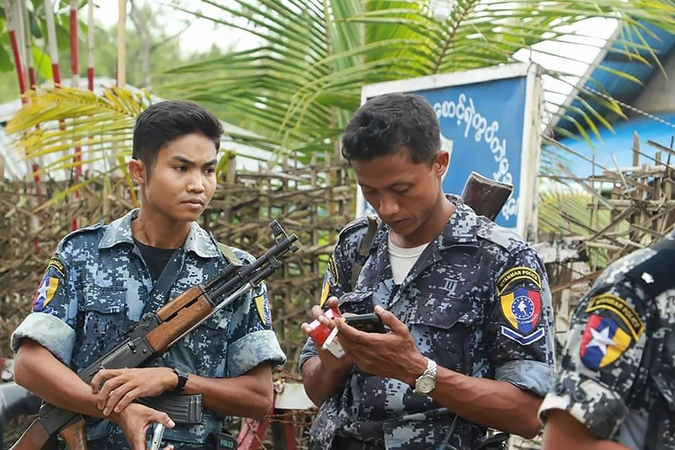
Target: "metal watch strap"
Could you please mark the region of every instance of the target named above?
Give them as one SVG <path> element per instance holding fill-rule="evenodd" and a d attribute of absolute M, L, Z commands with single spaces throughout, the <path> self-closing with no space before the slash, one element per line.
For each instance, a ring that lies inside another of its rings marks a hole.
<path fill-rule="evenodd" d="M 437 363 L 433 360 L 429 358 L 425 357 L 427 361 L 427 365 L 425 371 L 415 381 L 415 385 L 412 391 L 417 394 L 423 394 L 417 390 L 418 381 L 424 378 L 432 378 L 435 384 L 437 373 Z"/>

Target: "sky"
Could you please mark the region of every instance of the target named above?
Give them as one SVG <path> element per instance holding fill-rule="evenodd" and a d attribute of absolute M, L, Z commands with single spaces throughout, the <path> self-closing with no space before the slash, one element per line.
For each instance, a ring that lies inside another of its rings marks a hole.
<path fill-rule="evenodd" d="M 255 37 L 244 31 L 226 27 L 205 19 L 200 19 L 176 9 L 170 6 L 176 4 L 190 11 L 200 12 L 209 17 L 220 17 L 224 13 L 218 8 L 197 0 L 135 0 L 139 5 L 147 3 L 160 10 L 161 14 L 160 20 L 171 34 L 183 31 L 189 22 L 188 27 L 181 36 L 180 41 L 182 50 L 189 53 L 207 50 L 211 43 L 221 43 L 222 48 L 227 48 L 229 43 L 233 41 L 237 42 L 237 49 L 243 49 L 255 45 Z M 118 0 L 94 0 L 94 4 L 97 5 L 94 15 L 95 20 L 107 27 L 117 25 L 119 16 Z M 235 4 L 230 0 L 218 0 L 224 4 L 230 3 Z M 132 25 L 127 15 L 129 26 Z M 126 10 L 129 11 L 129 4 Z"/>

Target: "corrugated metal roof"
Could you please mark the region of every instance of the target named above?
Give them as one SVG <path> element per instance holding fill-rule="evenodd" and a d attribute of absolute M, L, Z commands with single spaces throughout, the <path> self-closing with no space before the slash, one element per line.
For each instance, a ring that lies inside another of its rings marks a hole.
<path fill-rule="evenodd" d="M 640 157 L 641 164 L 648 164 L 653 167 L 657 164 L 653 159 L 658 149 L 648 144 L 650 140 L 669 147 L 675 142 L 675 128 L 671 126 L 646 117 L 638 117 L 628 121 L 623 121 L 614 125 L 614 131 L 604 128 L 600 129 L 600 140 L 595 135 L 591 135 L 591 145 L 580 137 L 576 139 L 569 138 L 559 140 L 562 144 L 576 152 L 591 158 L 595 155 L 595 162 L 603 167 L 597 167 L 593 171 L 593 165 L 589 162 L 567 154 L 563 151 L 558 152 L 574 162 L 567 167 L 578 177 L 587 177 L 594 173 L 598 175 L 605 169 L 616 170 L 616 164 L 623 168 L 632 166 L 634 133 L 638 133 L 640 144 L 640 151 L 646 155 Z M 662 161 L 674 166 L 675 160 L 671 155 L 662 152 Z M 666 122 L 675 123 L 675 112 L 660 115 Z"/>
<path fill-rule="evenodd" d="M 599 55 L 599 59 L 593 66 L 589 67 L 589 75 L 581 78 L 584 80 L 582 90 L 589 88 L 602 92 L 622 102 L 629 104 L 635 101 L 653 75 L 661 69 L 648 50 L 639 50 L 639 55 L 651 62 L 651 67 L 645 64 L 619 52 L 628 48 L 633 53 L 638 52 L 634 48 L 630 48 L 628 43 L 642 44 L 641 35 L 644 40 L 654 51 L 659 60 L 663 62 L 669 55 L 675 51 L 675 35 L 652 25 L 639 21 L 638 23 L 645 29 L 639 28 L 639 36 L 633 29 L 626 26 L 621 27 L 608 42 L 613 42 Z M 590 105 L 603 117 L 612 122 L 618 118 L 605 106 L 601 102 L 590 100 L 588 96 L 584 96 Z M 563 118 L 553 126 L 561 128 L 573 134 L 578 134 L 577 125 L 571 120 Z M 571 117 L 585 128 L 589 128 L 579 112 L 568 111 L 567 115 Z M 641 81 L 641 85 L 611 71 L 626 73 Z M 571 104 L 571 108 L 587 108 L 576 98 Z M 563 135 L 557 128 L 555 135 L 556 139 L 561 139 Z M 597 119 L 593 119 L 597 125 Z"/>

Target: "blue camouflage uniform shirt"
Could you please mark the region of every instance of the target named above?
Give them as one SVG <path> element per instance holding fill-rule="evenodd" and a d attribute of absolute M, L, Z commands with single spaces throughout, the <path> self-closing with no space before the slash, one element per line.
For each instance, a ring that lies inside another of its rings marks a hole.
<path fill-rule="evenodd" d="M 137 209 L 106 226 L 101 223 L 75 231 L 64 238 L 50 261 L 34 300 L 32 311 L 13 333 L 11 343 L 13 351 L 17 351 L 22 338 L 30 338 L 44 347 L 76 373 L 84 369 L 125 338 L 124 333 L 145 315 L 154 313 L 166 303 L 191 287 L 210 279 L 229 264 L 212 236 L 193 222 L 186 243 L 172 255 L 158 281 L 154 282 L 132 237 L 131 222 Z M 283 365 L 285 357 L 272 330 L 270 309 L 266 287 L 262 282 L 254 292 L 249 292 L 222 309 L 174 345 L 161 357 L 148 360 L 147 366 L 179 367 L 190 373 L 209 378 L 237 377 L 264 362 Z M 179 426 L 165 431 L 164 440 L 179 449 L 182 444 L 196 448 L 207 441 L 209 434 L 220 432 L 222 422 L 230 420 L 205 409 L 201 426 Z M 129 448 L 121 429 L 110 421 L 100 421 L 87 429 L 88 441 L 96 441 L 93 448 L 107 448 L 113 450 Z M 243 262 L 251 262 L 255 259 L 244 251 L 232 248 L 234 254 Z"/>
<path fill-rule="evenodd" d="M 556 409 L 567 411 L 599 439 L 615 441 L 633 449 L 650 450 L 675 448 L 675 245 L 675 232 L 671 232 L 665 239 L 670 241 L 672 246 L 669 254 L 654 262 L 658 252 L 653 248 L 642 249 L 624 257 L 607 268 L 575 310 L 560 361 L 561 365 L 551 390 L 540 407 L 540 419 L 545 423 L 549 411 Z"/>
<path fill-rule="evenodd" d="M 532 248 L 515 234 L 476 214 L 456 196 L 449 196 L 457 209 L 439 236 L 427 246 L 400 286 L 394 285 L 387 246 L 388 227 L 384 223 L 379 226 L 366 261 L 353 290 L 349 285 L 358 248 L 366 232 L 367 219 L 356 219 L 341 232 L 324 280 L 323 302 L 330 296 L 338 296 L 341 312 L 371 313 L 377 304 L 393 313 L 408 326 L 419 351 L 443 367 L 467 375 L 504 381 L 543 397 L 549 389 L 553 375 L 553 329 L 550 292 L 543 263 Z M 410 386 L 398 380 L 370 376 L 353 368 L 343 389 L 321 406 L 311 432 L 313 449 L 329 449 L 334 436 L 352 437 L 384 446 L 389 450 L 429 449 L 444 440 L 455 415 L 428 396 L 414 394 Z M 471 449 L 485 436 L 486 428 L 459 419 L 448 442 L 458 449 Z M 301 353 L 301 365 L 317 354 L 311 337 Z"/>

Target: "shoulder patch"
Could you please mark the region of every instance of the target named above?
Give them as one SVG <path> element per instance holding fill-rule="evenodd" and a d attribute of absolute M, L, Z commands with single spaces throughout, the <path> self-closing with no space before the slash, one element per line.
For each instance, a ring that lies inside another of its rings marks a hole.
<path fill-rule="evenodd" d="M 52 309 L 49 304 L 54 297 L 59 285 L 59 279 L 52 276 L 46 275 L 42 280 L 40 285 L 33 298 L 33 305 L 32 312 L 38 312 L 51 313 Z"/>
<path fill-rule="evenodd" d="M 261 295 L 254 298 L 254 301 L 257 313 L 261 323 L 265 328 L 270 328 L 272 323 L 271 313 L 271 309 L 267 293 Z"/>
<path fill-rule="evenodd" d="M 500 306 L 502 315 L 509 326 L 502 326 L 501 331 L 504 336 L 517 342 L 522 345 L 529 345 L 543 338 L 546 331 L 542 328 L 537 329 L 541 316 L 541 297 L 539 292 L 534 290 L 519 287 L 513 291 L 500 297 Z"/>
<path fill-rule="evenodd" d="M 55 256 L 53 256 L 49 261 L 46 271 L 48 271 L 53 268 L 61 277 L 65 278 L 66 276 L 66 271 L 65 266 L 59 258 Z"/>
<path fill-rule="evenodd" d="M 530 345 L 542 339 L 545 335 L 545 331 L 543 328 L 532 334 L 527 336 L 524 336 L 519 333 L 508 327 L 502 326 L 501 329 L 502 335 L 516 342 L 521 345 L 525 346 Z"/>
<path fill-rule="evenodd" d="M 582 337 L 579 353 L 581 360 L 586 367 L 595 371 L 611 364 L 617 360 L 630 346 L 632 342 L 631 336 L 622 329 L 613 318 L 600 316 L 599 314 L 593 314 L 589 318 L 586 328 Z"/>
<path fill-rule="evenodd" d="M 327 270 L 330 274 L 332 278 L 331 277 L 330 284 L 332 286 L 336 286 L 338 283 L 339 279 L 337 266 L 335 262 L 334 255 L 331 254 L 327 266 Z"/>
<path fill-rule="evenodd" d="M 614 295 L 605 293 L 592 297 L 585 311 L 590 312 L 606 309 L 618 315 L 628 328 L 633 338 L 637 340 L 645 329 L 645 323 L 630 304 L 626 300 Z"/>
<path fill-rule="evenodd" d="M 322 309 L 329 296 L 330 290 L 330 285 L 328 280 L 324 279 L 322 290 L 320 298 L 319 305 Z"/>
<path fill-rule="evenodd" d="M 539 274 L 531 268 L 522 266 L 518 266 L 510 269 L 503 273 L 498 279 L 496 284 L 498 296 L 500 295 L 510 286 L 517 281 L 522 280 L 528 280 L 535 284 L 541 290 L 541 280 Z"/>

